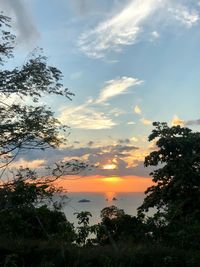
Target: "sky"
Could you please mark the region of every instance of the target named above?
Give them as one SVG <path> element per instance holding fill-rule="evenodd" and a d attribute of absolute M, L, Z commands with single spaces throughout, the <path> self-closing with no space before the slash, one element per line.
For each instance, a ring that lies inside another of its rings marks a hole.
<path fill-rule="evenodd" d="M 199 88 L 200 80 L 200 57 L 199 53 L 200 41 L 200 1 L 195 0 L 61 0 L 0 0 L 0 6 L 4 13 L 12 17 L 12 26 L 16 34 L 17 42 L 15 57 L 11 62 L 11 66 L 23 64 L 33 50 L 37 47 L 42 47 L 49 63 L 63 71 L 63 82 L 75 95 L 71 101 L 57 97 L 43 97 L 42 102 L 51 106 L 59 120 L 70 127 L 67 145 L 58 149 L 39 153 L 34 152 L 20 155 L 14 164 L 16 167 L 23 166 L 34 168 L 41 168 L 56 161 L 75 159 L 83 160 L 99 167 L 92 170 L 81 173 L 79 177 L 66 177 L 61 183 L 70 191 L 125 191 L 144 191 L 151 183 L 149 176 L 149 169 L 145 169 L 143 165 L 144 157 L 150 153 L 155 148 L 155 144 L 148 143 L 148 136 L 153 128 L 152 121 L 164 121 L 171 125 L 182 125 L 190 127 L 195 130 L 199 130 L 200 121 L 199 106 L 200 92 Z"/>

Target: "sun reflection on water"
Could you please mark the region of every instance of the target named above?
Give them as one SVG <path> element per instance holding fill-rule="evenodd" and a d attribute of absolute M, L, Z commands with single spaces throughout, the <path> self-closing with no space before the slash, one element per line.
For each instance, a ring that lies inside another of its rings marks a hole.
<path fill-rule="evenodd" d="M 115 194 L 117 193 L 113 192 L 110 191 L 108 192 L 103 193 L 105 194 L 105 198 L 109 203 L 113 201 L 113 199 L 115 199 L 117 195 Z"/>

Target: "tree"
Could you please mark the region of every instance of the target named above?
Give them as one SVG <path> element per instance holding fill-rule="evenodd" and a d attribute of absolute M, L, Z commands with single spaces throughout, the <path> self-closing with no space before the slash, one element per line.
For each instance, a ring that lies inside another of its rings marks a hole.
<path fill-rule="evenodd" d="M 55 194 L 61 191 L 50 184 L 38 184 L 38 182 L 27 183 L 25 177 L 30 175 L 24 176 L 24 172 L 29 170 L 20 170 L 12 183 L 5 183 L 0 189 L 0 237 L 19 239 L 23 238 L 38 239 L 46 239 L 59 237 L 59 240 L 64 240 L 70 242 L 74 241 L 75 237 L 75 233 L 73 225 L 67 220 L 64 214 L 60 209 L 60 202 L 55 201 Z M 32 173 L 32 178 L 34 178 L 34 173 Z"/>
<path fill-rule="evenodd" d="M 200 132 L 192 132 L 192 130 L 188 128 L 179 126 L 168 127 L 167 123 L 154 122 L 153 125 L 155 128 L 149 136 L 149 141 L 156 140 L 157 149 L 149 154 L 145 159 L 144 166 L 155 166 L 157 167 L 152 173 L 154 185 L 148 188 L 145 193 L 147 195 L 142 205 L 138 210 L 140 216 L 146 212 L 151 208 L 156 208 L 156 211 L 153 217 L 155 226 L 163 229 L 167 229 L 167 234 L 170 238 L 170 231 L 173 239 L 186 244 L 189 240 L 193 242 L 190 236 L 194 236 L 194 229 L 200 230 L 197 226 L 200 222 L 200 138 Z M 199 231 L 196 235 L 200 237 Z"/>
<path fill-rule="evenodd" d="M 59 162 L 47 168 L 48 174 L 46 175 L 37 174 L 34 170 L 21 168 L 13 172 L 11 164 L 22 151 L 29 151 L 35 149 L 41 150 L 58 147 L 67 140 L 62 137 L 66 131 L 68 127 L 60 123 L 50 108 L 41 104 L 40 101 L 43 96 L 51 94 L 65 97 L 70 100 L 73 95 L 62 83 L 62 74 L 60 70 L 47 64 L 47 58 L 41 55 L 41 51 L 33 53 L 30 56 L 22 66 L 11 69 L 6 69 L 6 61 L 11 60 L 14 55 L 15 37 L 10 31 L 10 18 L 0 13 L 0 64 L 2 68 L 0 70 L 0 167 L 1 171 L 0 176 L 0 235 L 13 237 L 36 238 L 47 238 L 57 235 L 65 236 L 65 240 L 73 241 L 75 233 L 72 225 L 67 220 L 64 214 L 61 212 L 59 203 L 55 199 L 55 194 L 61 191 L 53 186 L 52 182 L 60 177 L 64 175 L 72 175 L 77 174 L 88 166 L 87 164 L 74 160 L 67 162 Z M 9 171 L 9 181 L 5 180 L 5 171 Z M 19 102 L 12 101 L 17 95 Z"/>
<path fill-rule="evenodd" d="M 140 219 L 139 219 L 134 216 L 129 215 L 125 213 L 123 209 L 120 209 L 115 206 L 112 206 L 102 209 L 101 213 L 101 217 L 102 221 L 94 228 L 97 239 L 96 242 L 99 244 L 103 245 L 111 243 L 114 247 L 116 246 L 116 242 L 126 242 L 131 241 L 138 242 L 144 239 L 144 226 Z"/>
<path fill-rule="evenodd" d="M 88 240 L 88 238 L 91 232 L 91 226 L 89 226 L 89 221 L 91 216 L 92 218 L 92 214 L 90 212 L 86 211 L 82 211 L 82 212 L 77 213 L 73 213 L 75 214 L 77 219 L 78 219 L 78 223 L 77 232 L 76 240 L 77 244 L 81 245 L 85 245 Z"/>
<path fill-rule="evenodd" d="M 66 88 L 65 89 L 62 83 L 62 73 L 56 68 L 47 65 L 47 58 L 40 54 L 34 53 L 31 56 L 21 68 L 17 67 L 11 70 L 0 70 L 0 149 L 0 156 L 1 164 L 0 168 L 5 168 L 10 162 L 14 160 L 21 150 L 40 149 L 44 149 L 50 147 L 57 147 L 65 141 L 65 139 L 61 138 L 62 132 L 66 132 L 67 126 L 62 124 L 55 118 L 53 113 L 50 108 L 43 105 L 39 105 L 40 98 L 46 94 L 51 94 L 63 96 L 69 99 L 74 95 Z M 10 26 L 10 19 L 2 14 L 0 14 L 0 63 L 3 67 L 6 63 L 6 59 L 9 59 L 13 57 L 15 36 L 8 30 Z M 18 103 L 12 103 L 12 97 L 16 97 L 17 96 L 22 100 Z M 25 98 L 28 97 L 30 103 L 29 105 L 25 103 Z"/>
<path fill-rule="evenodd" d="M 50 94 L 62 96 L 70 100 L 73 95 L 68 89 L 63 86 L 62 81 L 62 74 L 60 70 L 47 64 L 47 58 L 38 53 L 32 53 L 23 66 L 15 68 L 11 70 L 0 70 L 0 158 L 0 169 L 2 169 L 1 178 L 7 167 L 21 152 L 34 149 L 43 150 L 50 147 L 54 148 L 58 147 L 66 141 L 65 133 L 68 128 L 66 125 L 62 125 L 54 115 L 52 111 L 49 107 L 39 104 L 41 97 Z M 14 55 L 15 36 L 9 31 L 10 25 L 10 18 L 0 13 L 0 63 L 3 67 L 6 63 L 6 60 L 11 59 Z M 56 164 L 52 171 L 55 178 L 65 174 L 77 174 L 87 166 L 75 160 L 71 162 Z M 14 103 L 11 98 L 16 96 L 20 99 L 19 103 Z M 26 103 L 27 97 L 30 104 Z"/>

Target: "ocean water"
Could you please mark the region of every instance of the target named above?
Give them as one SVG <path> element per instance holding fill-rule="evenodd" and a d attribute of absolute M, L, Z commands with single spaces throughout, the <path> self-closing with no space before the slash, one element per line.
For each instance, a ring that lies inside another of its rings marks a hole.
<path fill-rule="evenodd" d="M 137 215 L 137 208 L 142 204 L 144 197 L 144 193 L 116 193 L 112 192 L 102 193 L 81 192 L 81 193 L 67 193 L 68 198 L 65 202 L 65 205 L 63 206 L 63 210 L 68 220 L 76 225 L 77 225 L 77 221 L 76 216 L 74 213 L 83 211 L 87 211 L 91 212 L 92 216 L 90 220 L 90 225 L 100 222 L 100 211 L 105 207 L 109 206 L 114 205 L 123 210 L 128 214 L 133 215 Z M 91 201 L 89 202 L 78 202 L 84 199 Z"/>

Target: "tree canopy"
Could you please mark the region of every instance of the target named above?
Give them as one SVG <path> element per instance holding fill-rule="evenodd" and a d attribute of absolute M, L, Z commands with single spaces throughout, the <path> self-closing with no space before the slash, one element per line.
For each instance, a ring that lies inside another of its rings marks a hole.
<path fill-rule="evenodd" d="M 147 195 L 141 207 L 139 207 L 139 214 L 149 211 L 150 208 L 155 208 L 156 210 L 153 217 L 157 224 L 161 226 L 167 226 L 167 228 L 179 233 L 194 232 L 194 228 L 189 230 L 189 226 L 200 223 L 200 140 L 200 132 L 194 132 L 190 129 L 186 127 L 176 126 L 170 127 L 165 123 L 154 122 L 155 128 L 149 136 L 149 141 L 156 140 L 157 149 L 149 154 L 145 159 L 144 166 L 155 166 L 156 168 L 152 173 L 154 185 L 148 188 L 145 193 Z"/>
<path fill-rule="evenodd" d="M 75 234 L 73 225 L 68 222 L 64 214 L 60 209 L 62 204 L 59 200 L 59 195 L 62 199 L 61 191 L 52 184 L 54 180 L 64 175 L 72 175 L 77 174 L 82 170 L 86 168 L 87 164 L 74 160 L 67 162 L 62 161 L 54 164 L 48 167 L 48 175 L 37 174 L 35 170 L 21 167 L 13 172 L 11 164 L 21 152 L 37 149 L 41 150 L 58 147 L 66 141 L 65 137 L 63 137 L 68 127 L 61 124 L 55 116 L 50 107 L 46 106 L 41 103 L 42 97 L 49 94 L 61 96 L 71 100 L 72 94 L 62 83 L 62 74 L 60 70 L 47 64 L 47 58 L 37 51 L 28 58 L 22 66 L 6 69 L 7 61 L 11 61 L 14 56 L 15 42 L 15 37 L 10 30 L 10 18 L 0 13 L 0 123 L 0 167 L 1 171 L 0 176 L 0 237 L 4 236 L 14 238 L 47 238 L 58 235 L 66 241 L 73 241 Z M 4 179 L 5 170 L 8 170 L 8 180 Z"/>
<path fill-rule="evenodd" d="M 14 55 L 15 37 L 10 31 L 10 19 L 2 14 L 0 14 L 0 62 L 1 66 L 0 73 L 0 117 L 1 121 L 0 126 L 0 150 L 1 168 L 3 168 L 13 160 L 21 150 L 34 149 L 44 149 L 50 147 L 57 147 L 66 140 L 62 137 L 62 131 L 66 132 L 67 126 L 62 124 L 55 118 L 54 114 L 50 108 L 39 103 L 42 96 L 49 94 L 59 95 L 70 99 L 73 94 L 66 88 L 62 85 L 62 74 L 60 70 L 47 64 L 47 58 L 38 53 L 33 53 L 22 66 L 11 69 L 3 69 L 6 65 L 6 60 L 11 60 Z M 20 100 L 16 104 L 14 100 L 17 96 Z M 30 104 L 26 104 L 27 97 Z"/>

